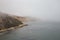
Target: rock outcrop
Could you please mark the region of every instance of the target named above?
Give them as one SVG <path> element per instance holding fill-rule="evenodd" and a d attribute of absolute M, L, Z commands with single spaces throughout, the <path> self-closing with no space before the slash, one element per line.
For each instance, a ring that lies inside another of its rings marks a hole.
<path fill-rule="evenodd" d="M 23 24 L 23 22 L 12 16 L 4 13 L 0 12 L 0 31 L 8 29 L 14 27 L 18 26 Z"/>

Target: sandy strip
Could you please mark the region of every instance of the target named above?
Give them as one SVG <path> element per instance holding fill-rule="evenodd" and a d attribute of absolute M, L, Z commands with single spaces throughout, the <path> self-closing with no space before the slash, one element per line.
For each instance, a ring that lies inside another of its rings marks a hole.
<path fill-rule="evenodd" d="M 7 31 L 12 30 L 19 28 L 21 28 L 25 26 L 27 26 L 27 24 L 23 24 L 15 27 L 13 27 L 6 29 L 0 30 L 0 33 Z"/>

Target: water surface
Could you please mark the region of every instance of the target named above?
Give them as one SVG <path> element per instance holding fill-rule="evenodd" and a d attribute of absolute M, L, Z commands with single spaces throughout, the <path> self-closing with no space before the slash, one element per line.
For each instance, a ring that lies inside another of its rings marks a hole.
<path fill-rule="evenodd" d="M 18 30 L 13 31 L 0 35 L 0 40 L 60 40 L 60 22 L 43 22 L 37 21 L 35 22 L 31 22 L 27 23 L 30 25 L 28 26 L 26 26 L 22 28 L 16 29 Z"/>

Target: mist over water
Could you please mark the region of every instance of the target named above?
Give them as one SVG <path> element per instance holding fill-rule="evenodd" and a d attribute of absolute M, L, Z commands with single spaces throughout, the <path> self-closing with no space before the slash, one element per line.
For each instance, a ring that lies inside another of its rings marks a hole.
<path fill-rule="evenodd" d="M 4 12 L 15 15 L 23 16 L 27 16 L 36 17 L 46 21 L 60 21 L 60 0 L 0 0 L 0 11 Z"/>
<path fill-rule="evenodd" d="M 60 0 L 0 0 L 0 11 L 5 12 L 9 14 L 11 14 L 21 16 L 32 17 L 32 20 L 34 18 L 38 18 L 38 20 L 36 21 L 31 21 L 27 23 L 29 25 L 27 26 L 22 27 L 24 28 L 19 28 L 19 29 L 7 32 L 3 33 L 4 34 L 0 33 L 0 40 L 60 40 Z"/>

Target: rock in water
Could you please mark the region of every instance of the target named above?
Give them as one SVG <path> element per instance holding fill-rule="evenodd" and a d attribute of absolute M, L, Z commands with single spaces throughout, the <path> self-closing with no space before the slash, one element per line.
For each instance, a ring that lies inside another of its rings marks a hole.
<path fill-rule="evenodd" d="M 7 29 L 13 27 L 20 26 L 18 25 L 24 24 L 22 22 L 11 16 L 7 14 L 0 12 L 0 30 Z"/>

